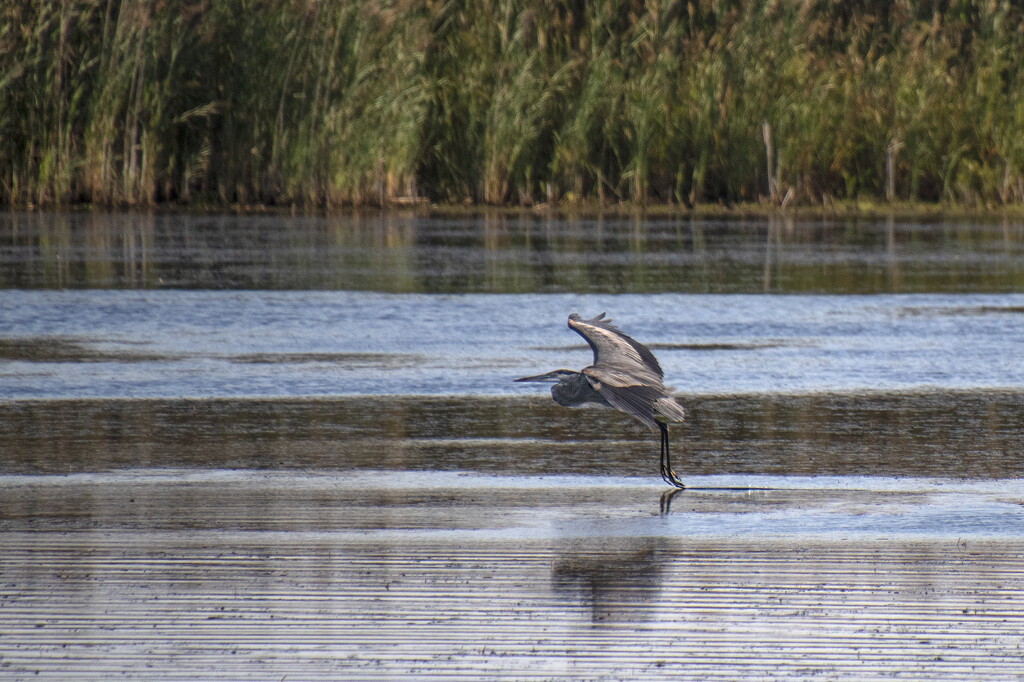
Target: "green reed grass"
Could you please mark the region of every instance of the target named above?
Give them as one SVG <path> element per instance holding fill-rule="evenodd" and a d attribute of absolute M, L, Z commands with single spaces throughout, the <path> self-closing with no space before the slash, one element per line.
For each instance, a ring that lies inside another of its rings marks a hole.
<path fill-rule="evenodd" d="M 1024 203 L 1024 19 L 1016 3 L 990 0 L 887 1 L 693 0 L 689 2 L 546 0 L 162 0 L 151 2 L 116 0 L 9 0 L 0 9 L 0 202 L 13 205 L 83 202 L 104 205 L 145 205 L 160 202 L 264 203 L 316 207 L 386 203 L 405 198 L 497 204 L 588 201 L 682 203 L 765 201 L 770 194 L 768 168 L 778 185 L 770 200 L 811 204 L 831 200 L 884 199 L 891 181 L 896 200 L 983 205 Z M 767 122 L 775 158 L 768 163 L 763 133 Z"/>

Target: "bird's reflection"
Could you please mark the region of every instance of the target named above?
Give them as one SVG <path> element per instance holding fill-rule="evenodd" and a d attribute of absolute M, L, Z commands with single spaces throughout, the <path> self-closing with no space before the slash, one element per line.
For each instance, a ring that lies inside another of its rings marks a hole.
<path fill-rule="evenodd" d="M 604 538 L 595 546 L 590 538 L 591 547 L 581 543 L 558 554 L 551 568 L 553 589 L 559 595 L 590 607 L 592 624 L 650 621 L 650 608 L 658 601 L 664 557 L 663 539 L 651 537 Z"/>
<path fill-rule="evenodd" d="M 663 492 L 660 497 L 660 514 L 663 516 L 668 515 L 671 511 L 671 505 L 674 498 L 677 494 L 683 492 L 684 489 L 680 488 L 672 488 Z"/>

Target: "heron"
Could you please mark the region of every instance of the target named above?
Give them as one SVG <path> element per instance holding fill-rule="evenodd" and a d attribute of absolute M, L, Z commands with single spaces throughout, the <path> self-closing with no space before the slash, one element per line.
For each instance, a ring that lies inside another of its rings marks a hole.
<path fill-rule="evenodd" d="M 663 371 L 650 349 L 624 333 L 602 314 L 586 320 L 575 312 L 568 317 L 568 327 L 582 336 L 593 350 L 594 359 L 593 364 L 578 371 L 559 369 L 540 375 L 517 378 L 516 382 L 556 382 L 551 388 L 552 399 L 561 406 L 578 406 L 593 403 L 616 409 L 635 418 L 653 431 L 660 431 L 661 442 L 660 457 L 661 476 L 668 483 L 679 490 L 685 487 L 674 472 L 670 461 L 668 424 L 682 422 L 684 418 L 684 410 L 672 397 L 670 388 L 663 384 Z"/>

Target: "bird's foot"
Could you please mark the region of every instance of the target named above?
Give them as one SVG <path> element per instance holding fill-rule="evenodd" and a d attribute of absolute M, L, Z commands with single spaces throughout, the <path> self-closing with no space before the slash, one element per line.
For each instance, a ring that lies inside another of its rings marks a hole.
<path fill-rule="evenodd" d="M 664 481 L 678 489 L 684 489 L 685 485 L 677 476 L 671 468 L 662 466 L 661 475 Z"/>

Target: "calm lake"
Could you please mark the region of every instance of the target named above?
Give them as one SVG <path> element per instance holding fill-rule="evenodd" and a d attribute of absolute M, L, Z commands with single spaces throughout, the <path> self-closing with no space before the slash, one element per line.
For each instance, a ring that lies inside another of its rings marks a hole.
<path fill-rule="evenodd" d="M 6 213 L 0 224 L 0 677 L 342 679 L 446 678 L 727 679 L 767 677 L 1006 679 L 1020 674 L 1024 653 L 1024 223 L 1007 221 L 583 219 L 550 216 L 367 214 L 335 218 Z M 566 325 L 567 314 L 603 312 L 656 353 L 688 419 L 672 431 L 675 469 L 691 488 L 669 496 L 657 473 L 657 439 L 617 412 L 555 406 L 544 386 L 512 383 L 517 376 L 590 364 L 591 350 Z"/>

